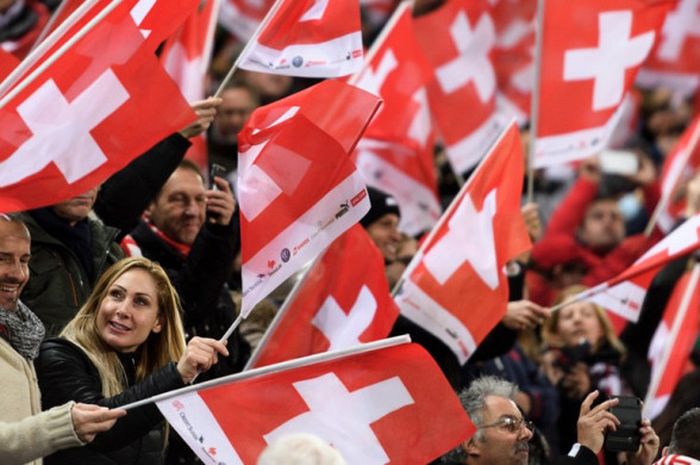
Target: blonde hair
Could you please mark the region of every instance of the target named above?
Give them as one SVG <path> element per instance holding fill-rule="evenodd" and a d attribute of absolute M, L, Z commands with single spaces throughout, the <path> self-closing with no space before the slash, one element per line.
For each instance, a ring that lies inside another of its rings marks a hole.
<path fill-rule="evenodd" d="M 624 345 L 617 336 L 607 315 L 605 310 L 600 306 L 588 300 L 580 302 L 590 305 L 594 308 L 597 318 L 603 330 L 603 338 L 618 352 L 624 357 L 627 351 Z M 552 313 L 549 319 L 547 319 L 542 328 L 542 338 L 545 343 L 550 346 L 562 346 L 557 337 L 558 331 L 558 324 L 561 310 Z M 582 285 L 572 285 L 562 290 L 554 301 L 555 306 L 559 304 L 587 289 L 587 287 Z M 597 341 L 593 346 L 594 353 L 600 346 L 602 341 Z"/>
<path fill-rule="evenodd" d="M 146 271 L 156 283 L 158 311 L 162 330 L 158 333 L 151 333 L 143 344 L 139 348 L 140 354 L 136 367 L 136 381 L 140 381 L 153 372 L 173 361 L 177 361 L 184 352 L 185 346 L 184 332 L 180 314 L 180 303 L 179 298 L 166 273 L 160 265 L 142 257 L 134 257 L 121 260 L 106 270 L 98 280 L 92 292 L 85 303 L 76 315 L 61 332 L 60 336 L 79 346 L 86 354 L 97 369 L 101 380 L 103 396 L 110 397 L 122 392 L 127 385 L 126 375 L 115 351 L 103 341 L 97 328 L 97 314 L 103 300 L 108 294 L 110 288 L 117 279 L 127 272 L 137 269 Z"/>

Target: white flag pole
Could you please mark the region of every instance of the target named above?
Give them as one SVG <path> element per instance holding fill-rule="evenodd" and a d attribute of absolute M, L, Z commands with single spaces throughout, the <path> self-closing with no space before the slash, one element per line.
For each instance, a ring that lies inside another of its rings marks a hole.
<path fill-rule="evenodd" d="M 65 33 L 72 26 L 85 14 L 88 9 L 92 7 L 96 0 L 87 0 L 78 8 L 55 30 L 44 41 L 42 36 L 38 39 L 30 53 L 25 58 L 0 84 L 0 95 L 5 94 L 29 68 L 33 66 L 43 56 L 45 52 L 57 42 Z M 59 14 L 60 10 L 65 6 L 66 0 L 65 0 L 53 16 L 52 21 Z M 47 31 L 52 22 L 50 21 L 45 30 Z"/>
<path fill-rule="evenodd" d="M 216 379 L 197 385 L 193 385 L 154 396 L 118 407 L 128 410 L 155 402 L 159 402 L 173 397 L 231 382 L 240 381 L 251 378 L 281 371 L 294 369 L 351 356 L 400 345 L 412 342 L 409 335 L 402 335 L 334 351 L 330 351 L 271 365 Z"/>
<path fill-rule="evenodd" d="M 413 7 L 413 0 L 404 0 L 395 9 L 388 21 L 385 24 L 380 33 L 374 41 L 372 45 L 364 59 L 362 68 L 354 74 L 348 79 L 348 84 L 355 85 L 361 76 L 369 66 L 369 64 L 385 41 L 390 32 L 391 32 L 405 10 Z"/>
<path fill-rule="evenodd" d="M 476 168 L 460 189 L 458 193 L 426 237 L 422 242 L 420 247 L 391 292 L 392 297 L 396 296 L 403 283 L 421 261 L 426 248 L 446 220 L 457 207 L 467 189 L 470 187 L 473 181 L 478 175 L 483 168 L 485 162 L 491 155 L 493 151 L 501 142 L 510 128 L 516 123 L 514 118 L 506 125 L 504 130 L 493 144 L 490 151 L 482 158 Z"/>
<path fill-rule="evenodd" d="M 677 337 L 690 305 L 691 299 L 700 279 L 700 264 L 696 263 L 693 268 L 679 306 L 678 311 L 674 319 L 673 324 L 668 337 L 668 341 L 674 341 Z M 644 414 L 648 417 L 657 391 L 660 383 L 663 372 L 661 368 L 667 365 L 672 352 L 673 344 L 664 344 L 664 350 L 658 364 L 659 366 L 652 370 L 652 376 L 644 403 Z"/>
<path fill-rule="evenodd" d="M 667 207 L 674 190 L 679 180 L 677 179 L 673 181 L 673 187 L 668 191 L 668 195 L 662 195 L 662 196 L 653 212 L 651 217 L 644 232 L 645 236 L 649 237 L 657 223 L 660 215 Z M 700 137 L 700 122 L 697 122 L 694 130 L 687 145 L 686 151 L 683 155 L 681 166 L 685 167 L 696 148 Z"/>
<path fill-rule="evenodd" d="M 243 49 L 236 59 L 234 63 L 216 91 L 213 97 L 219 97 L 239 66 L 242 61 L 247 58 L 247 55 L 250 49 L 256 42 L 261 33 L 274 16 L 279 9 L 281 5 L 285 0 L 276 0 L 252 36 L 248 41 Z"/>
<path fill-rule="evenodd" d="M 256 363 L 259 358 L 263 348 L 275 332 L 280 322 L 291 304 L 296 298 L 299 291 L 318 262 L 320 262 L 327 252 L 327 248 L 325 252 L 318 255 L 307 268 L 304 273 L 296 283 L 277 312 L 274 318 L 266 330 L 262 338 L 251 355 L 242 371 L 247 371 Z"/>
<path fill-rule="evenodd" d="M 23 90 L 30 84 L 49 67 L 61 57 L 77 42 L 91 30 L 108 14 L 121 3 L 121 0 L 114 0 L 62 46 L 45 61 L 40 65 L 27 77 L 20 82 L 5 95 L 0 100 L 0 108 L 2 108 L 19 93 Z"/>
<path fill-rule="evenodd" d="M 544 16 L 545 0 L 537 0 L 537 15 L 535 31 L 535 39 L 534 76 L 533 89 L 531 97 L 530 131 L 528 152 L 527 175 L 527 195 L 526 200 L 528 204 L 534 201 L 534 188 L 536 141 L 539 116 L 539 99 L 541 91 L 542 46 L 544 30 Z"/>

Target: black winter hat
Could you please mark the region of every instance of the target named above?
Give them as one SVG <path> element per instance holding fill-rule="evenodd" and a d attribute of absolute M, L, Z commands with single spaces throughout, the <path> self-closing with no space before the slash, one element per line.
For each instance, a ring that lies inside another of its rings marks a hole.
<path fill-rule="evenodd" d="M 367 189 L 369 196 L 371 207 L 367 214 L 359 221 L 361 225 L 366 228 L 386 214 L 393 213 L 400 217 L 400 213 L 397 202 L 394 197 L 368 186 Z"/>

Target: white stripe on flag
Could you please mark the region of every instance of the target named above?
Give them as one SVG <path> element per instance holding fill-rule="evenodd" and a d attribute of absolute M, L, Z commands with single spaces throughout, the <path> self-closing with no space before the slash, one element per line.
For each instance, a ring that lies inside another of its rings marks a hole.
<path fill-rule="evenodd" d="M 243 461 L 235 450 L 206 404 L 196 392 L 190 392 L 177 397 L 173 397 L 156 403 L 165 418 L 189 446 L 205 464 L 217 465 L 223 463 L 227 465 L 244 465 Z"/>
<path fill-rule="evenodd" d="M 463 173 L 476 165 L 491 149 L 500 138 L 513 119 L 497 111 L 495 111 L 481 126 L 462 139 L 446 147 L 446 153 L 449 161 L 455 173 Z"/>

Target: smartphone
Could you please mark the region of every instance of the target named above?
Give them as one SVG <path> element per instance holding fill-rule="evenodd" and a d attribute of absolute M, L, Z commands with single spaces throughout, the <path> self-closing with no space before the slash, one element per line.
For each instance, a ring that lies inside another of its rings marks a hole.
<path fill-rule="evenodd" d="M 227 171 L 225 167 L 217 163 L 212 163 L 210 167 L 209 178 L 210 189 L 217 190 L 216 184 L 214 182 L 214 177 L 218 177 L 226 179 Z"/>
<path fill-rule="evenodd" d="M 635 175 L 639 170 L 639 160 L 635 152 L 615 150 L 603 150 L 599 157 L 600 166 L 603 173 L 620 175 L 625 176 Z"/>
<path fill-rule="evenodd" d="M 639 430 L 641 423 L 641 409 L 642 405 L 641 400 L 633 396 L 613 396 L 619 399 L 619 403 L 610 409 L 610 412 L 617 417 L 620 423 L 616 431 L 610 431 L 606 434 L 604 446 L 606 451 L 616 452 L 637 451 L 640 445 L 641 436 Z"/>

